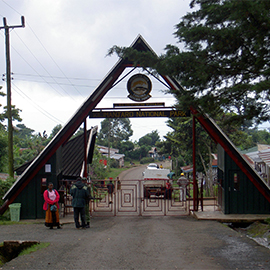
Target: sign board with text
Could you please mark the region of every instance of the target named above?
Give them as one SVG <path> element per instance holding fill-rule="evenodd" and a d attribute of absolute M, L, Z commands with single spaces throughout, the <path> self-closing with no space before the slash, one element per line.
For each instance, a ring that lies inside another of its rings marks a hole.
<path fill-rule="evenodd" d="M 190 115 L 190 111 L 174 110 L 140 110 L 136 111 L 107 111 L 91 112 L 89 115 L 90 118 L 136 118 L 143 117 L 141 118 L 148 117 L 169 117 L 167 118 L 176 117 L 189 117 Z"/>

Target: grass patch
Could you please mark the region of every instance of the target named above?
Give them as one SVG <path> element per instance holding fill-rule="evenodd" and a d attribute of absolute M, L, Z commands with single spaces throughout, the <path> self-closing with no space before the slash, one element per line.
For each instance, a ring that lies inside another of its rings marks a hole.
<path fill-rule="evenodd" d="M 3 225 L 10 225 L 19 224 L 19 222 L 12 221 L 8 220 L 0 220 L 0 226 Z"/>
<path fill-rule="evenodd" d="M 254 222 L 254 223 L 250 225 L 247 229 L 247 232 L 249 236 L 254 237 L 261 237 L 270 230 L 270 226 L 269 224 L 265 224 L 260 222 Z"/>
<path fill-rule="evenodd" d="M 1 252 L 0 253 L 0 267 L 4 265 L 6 261 L 4 257 Z M 1 242 L 0 244 L 0 252 L 1 250 L 3 246 L 3 242 Z"/>
<path fill-rule="evenodd" d="M 22 250 L 18 256 L 21 256 L 29 254 L 36 251 L 40 250 L 49 246 L 51 244 L 47 242 L 41 242 L 41 243 L 34 245 L 26 249 Z"/>
<path fill-rule="evenodd" d="M 270 225 L 270 218 L 266 218 L 268 219 L 265 219 L 265 222 Z"/>
<path fill-rule="evenodd" d="M 13 225 L 17 224 L 21 225 L 26 224 L 32 224 L 33 222 L 22 221 L 16 222 L 17 221 L 4 220 L 0 220 L 0 226 L 3 225 Z"/>
<path fill-rule="evenodd" d="M 122 167 L 124 168 L 110 168 L 110 170 L 108 174 L 108 178 L 110 177 L 114 179 L 116 179 L 119 175 L 120 173 L 127 170 L 128 169 L 130 168 Z"/>

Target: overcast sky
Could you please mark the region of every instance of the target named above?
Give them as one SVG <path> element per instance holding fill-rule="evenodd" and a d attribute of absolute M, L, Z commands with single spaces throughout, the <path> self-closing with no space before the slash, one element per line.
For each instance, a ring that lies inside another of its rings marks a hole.
<path fill-rule="evenodd" d="M 12 88 L 12 103 L 22 110 L 21 115 L 24 125 L 42 133 L 45 129 L 48 135 L 57 124 L 64 125 L 73 115 L 84 101 L 98 85 L 118 60 L 118 56 L 106 57 L 108 51 L 113 45 L 124 46 L 129 46 L 140 33 L 157 54 L 161 54 L 167 44 L 176 44 L 177 41 L 173 35 L 175 25 L 179 22 L 181 17 L 189 11 L 189 0 L 64 0 L 0 0 L 0 18 L 6 17 L 8 25 L 19 25 L 23 14 L 26 24 L 25 28 L 17 28 L 10 31 L 11 57 L 11 69 L 13 73 Z M 165 124 L 166 118 L 147 119 L 131 119 L 133 134 L 132 141 L 137 140 L 145 134 L 157 129 L 161 137 L 170 130 Z M 111 90 L 97 107 L 111 107 L 116 102 L 133 102 L 127 98 L 128 93 L 126 89 L 127 79 Z M 165 102 L 167 106 L 173 105 L 175 101 L 173 97 L 162 93 L 166 88 L 151 77 L 153 86 L 151 97 L 147 102 Z M 3 28 L 0 32 L 0 64 L 1 76 L 6 73 L 5 54 L 5 39 Z M 99 124 L 102 119 L 88 120 L 88 127 Z M 6 97 L 1 97 L 0 102 L 4 107 L 6 104 Z M 6 92 L 6 83 L 2 80 L 3 91 Z M 4 25 L 1 19 L 0 26 Z"/>

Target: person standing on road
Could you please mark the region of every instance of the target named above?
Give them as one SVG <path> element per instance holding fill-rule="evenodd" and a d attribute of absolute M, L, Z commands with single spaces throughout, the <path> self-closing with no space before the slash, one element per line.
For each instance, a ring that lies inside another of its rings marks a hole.
<path fill-rule="evenodd" d="M 172 199 L 172 186 L 169 180 L 167 180 L 165 186 L 166 190 L 165 191 L 164 198 L 167 199 Z"/>
<path fill-rule="evenodd" d="M 76 228 L 78 229 L 81 227 L 84 229 L 86 227 L 85 216 L 85 208 L 86 200 L 88 200 L 90 194 L 89 193 L 85 184 L 82 182 L 80 177 L 79 177 L 74 185 L 71 187 L 70 192 L 73 198 L 72 201 L 72 206 L 74 210 L 74 219 Z M 81 221 L 81 225 L 80 227 L 79 217 L 80 215 Z"/>
<path fill-rule="evenodd" d="M 90 228 L 90 201 L 92 197 L 91 195 L 91 191 L 90 184 L 91 186 L 91 181 L 87 182 L 86 178 L 85 180 L 84 178 L 83 183 L 85 183 L 86 184 L 87 190 L 89 194 L 88 198 L 86 199 L 85 206 L 85 220 L 86 224 L 85 228 Z"/>
<path fill-rule="evenodd" d="M 46 227 L 50 227 L 50 229 L 53 229 L 53 226 L 57 226 L 57 229 L 61 229 L 59 222 L 59 204 L 58 204 L 60 197 L 59 193 L 54 189 L 53 188 L 53 183 L 50 182 L 48 185 L 48 189 L 44 191 L 43 196 L 45 201 L 43 205 L 43 210 L 47 211 L 46 212 L 45 221 L 45 225 Z"/>
<path fill-rule="evenodd" d="M 180 192 L 179 197 L 180 195 L 180 201 L 186 201 L 186 196 L 188 192 L 187 191 L 188 182 L 189 182 L 187 178 L 184 175 L 184 173 L 181 173 L 180 177 L 177 181 L 177 183 L 179 187 Z"/>
<path fill-rule="evenodd" d="M 112 198 L 115 186 L 114 185 L 112 182 L 112 180 L 110 180 L 110 181 L 107 185 L 108 192 L 110 199 L 109 204 L 113 203 L 112 202 Z"/>
<path fill-rule="evenodd" d="M 117 190 L 121 190 L 121 180 L 120 182 L 119 177 L 117 177 Z"/>

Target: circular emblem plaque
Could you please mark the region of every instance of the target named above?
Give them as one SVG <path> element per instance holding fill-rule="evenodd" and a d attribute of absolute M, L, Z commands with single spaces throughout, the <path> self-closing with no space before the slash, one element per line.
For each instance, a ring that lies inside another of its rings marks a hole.
<path fill-rule="evenodd" d="M 148 100 L 151 96 L 149 93 L 151 92 L 152 86 L 151 80 L 145 75 L 143 74 L 138 74 L 134 75 L 128 80 L 127 85 L 127 89 L 129 93 L 128 98 L 129 98 L 134 101 L 143 101 Z"/>

